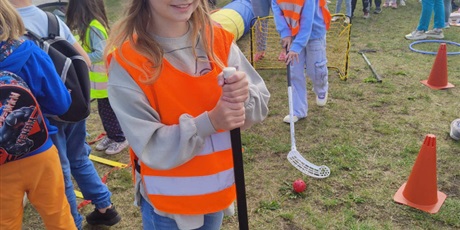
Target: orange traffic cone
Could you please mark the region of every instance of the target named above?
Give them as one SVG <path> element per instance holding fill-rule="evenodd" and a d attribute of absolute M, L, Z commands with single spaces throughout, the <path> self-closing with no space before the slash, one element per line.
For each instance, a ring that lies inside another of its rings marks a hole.
<path fill-rule="evenodd" d="M 393 198 L 395 202 L 407 205 L 414 208 L 430 213 L 437 213 L 446 198 L 445 194 L 437 190 L 436 163 L 436 137 L 432 134 L 427 134 L 425 139 L 407 182 L 402 185 L 396 193 Z"/>
<path fill-rule="evenodd" d="M 453 88 L 454 86 L 455 85 L 449 83 L 447 79 L 448 79 L 447 63 L 447 58 L 446 43 L 441 43 L 437 53 L 436 58 L 429 76 L 428 80 L 424 80 L 420 82 L 422 83 L 429 87 L 433 89 L 442 89 Z"/>

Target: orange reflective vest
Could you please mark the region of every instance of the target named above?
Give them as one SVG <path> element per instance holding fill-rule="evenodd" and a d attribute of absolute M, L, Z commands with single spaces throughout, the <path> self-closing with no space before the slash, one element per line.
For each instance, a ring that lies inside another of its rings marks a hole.
<path fill-rule="evenodd" d="M 300 19 L 303 7 L 305 0 L 276 0 L 284 16 L 286 21 L 292 32 L 292 37 L 298 34 L 300 27 Z M 326 30 L 328 30 L 330 26 L 331 16 L 326 4 L 327 4 L 326 0 L 319 0 L 319 6 L 321 9 L 323 14 L 323 18 L 326 26 Z"/>
<path fill-rule="evenodd" d="M 319 3 L 319 5 L 322 11 L 323 15 L 323 19 L 325 23 L 326 27 L 326 30 L 329 30 L 332 16 L 331 15 L 327 7 L 327 1 L 325 0 L 320 0 Z"/>
<path fill-rule="evenodd" d="M 230 136 L 229 131 L 215 133 L 207 138 L 203 150 L 188 162 L 174 168 L 166 170 L 159 170 L 153 169 L 140 162 L 140 171 L 145 191 L 155 208 L 164 212 L 174 214 L 205 214 L 224 210 L 232 204 L 236 197 Z M 214 108 L 222 93 L 221 87 L 217 83 L 217 76 L 223 70 L 213 63 L 212 70 L 208 73 L 199 77 L 191 76 L 176 69 L 165 59 L 163 59 L 164 66 L 155 83 L 148 85 L 141 82 L 142 73 L 125 62 L 117 53 L 113 51 L 112 55 L 131 76 L 144 92 L 151 105 L 159 114 L 162 123 L 169 125 L 178 124 L 180 116 L 185 113 L 195 117 Z M 214 28 L 214 52 L 226 66 L 233 37 L 229 32 L 219 28 Z M 143 66 L 148 60 L 133 49 L 128 41 L 121 48 L 124 57 L 137 66 Z M 130 149 L 133 166 L 138 162 L 135 153 Z"/>

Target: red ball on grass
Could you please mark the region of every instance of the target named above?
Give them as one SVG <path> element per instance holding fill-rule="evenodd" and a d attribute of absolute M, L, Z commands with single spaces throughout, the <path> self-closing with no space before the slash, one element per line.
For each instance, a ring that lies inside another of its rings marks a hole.
<path fill-rule="evenodd" d="M 295 192 L 300 193 L 306 190 L 307 185 L 306 184 L 302 179 L 298 179 L 294 181 L 292 185 Z"/>

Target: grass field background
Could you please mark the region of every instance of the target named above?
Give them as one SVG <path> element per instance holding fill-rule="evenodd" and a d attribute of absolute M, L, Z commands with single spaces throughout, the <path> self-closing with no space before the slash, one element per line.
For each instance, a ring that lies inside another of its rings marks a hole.
<path fill-rule="evenodd" d="M 407 0 L 407 6 L 396 9 L 385 8 L 380 15 L 372 14 L 369 19 L 362 19 L 361 0 L 357 5 L 351 31 L 351 43 L 348 81 L 343 81 L 331 70 L 329 81 L 330 88 L 328 104 L 324 107 L 316 106 L 309 81 L 309 116 L 295 124 L 297 149 L 306 159 L 318 165 L 325 164 L 332 170 L 328 179 L 313 179 L 302 174 L 289 164 L 286 157 L 291 148 L 288 125 L 281 121 L 288 112 L 286 74 L 284 70 L 263 70 L 259 71 L 272 95 L 269 103 L 270 113 L 264 122 L 242 132 L 249 222 L 250 228 L 259 230 L 352 229 L 460 229 L 460 143 L 452 140 L 448 134 L 451 121 L 460 117 L 460 56 L 451 54 L 447 58 L 448 81 L 457 87 L 447 90 L 433 90 L 419 82 L 428 79 L 436 56 L 412 52 L 409 48 L 411 41 L 405 40 L 404 35 L 414 30 L 418 22 L 421 5 L 417 0 Z M 401 185 L 407 180 L 427 134 L 435 134 L 437 142 L 437 188 L 448 197 L 437 214 L 429 214 L 407 206 L 396 204 L 393 200 L 393 196 Z M 109 174 L 107 183 L 112 193 L 112 199 L 123 219 L 120 223 L 110 229 L 142 229 L 139 209 L 133 205 L 131 170 L 127 168 L 113 171 Z M 29 204 L 25 210 L 24 229 L 43 229 L 41 219 Z M 103 130 L 93 102 L 93 112 L 88 121 L 88 141 L 94 140 Z M 358 51 L 364 49 L 376 49 L 375 53 L 365 54 L 383 79 L 382 83 L 376 83 L 368 66 Z M 105 0 L 111 22 L 115 21 L 123 8 L 120 0 Z M 92 154 L 123 163 L 129 163 L 129 157 L 126 151 L 114 156 L 109 156 L 93 150 Z M 455 27 L 444 30 L 445 41 L 460 42 L 460 28 Z M 291 185 L 296 178 L 302 178 L 307 184 L 307 190 L 301 194 L 293 193 Z M 238 220 L 236 216 L 224 218 L 222 229 L 238 229 Z M 417 44 L 418 50 L 437 51 L 440 43 Z M 95 163 L 101 177 L 110 172 L 112 167 Z M 249 46 L 249 36 L 245 36 L 237 42 L 245 53 Z M 81 208 L 81 213 L 85 215 L 93 210 L 92 204 Z M 459 52 L 460 47 L 453 45 L 447 45 L 448 52 Z M 333 13 L 336 4 L 334 0 L 328 6 Z M 84 229 L 109 229 L 85 225 Z M 219 1 L 219 8 L 230 1 Z"/>

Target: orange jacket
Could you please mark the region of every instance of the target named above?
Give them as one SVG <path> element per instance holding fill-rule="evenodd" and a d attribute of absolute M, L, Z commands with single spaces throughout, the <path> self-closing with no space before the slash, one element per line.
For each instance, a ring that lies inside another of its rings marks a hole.
<path fill-rule="evenodd" d="M 236 198 L 235 190 L 233 165 L 230 136 L 228 131 L 212 134 L 213 145 L 209 148 L 205 148 L 196 156 L 184 164 L 168 170 L 159 170 L 153 169 L 140 162 L 140 171 L 145 191 L 156 209 L 173 214 L 205 214 L 220 211 L 230 206 Z M 213 69 L 208 73 L 199 77 L 190 76 L 174 68 L 167 60 L 163 59 L 163 69 L 155 83 L 150 85 L 143 84 L 140 79 L 141 72 L 128 64 L 114 52 L 113 56 L 129 73 L 144 92 L 151 105 L 159 114 L 162 123 L 169 125 L 178 124 L 180 116 L 185 113 L 196 116 L 212 109 L 220 98 L 222 92 L 221 88 L 217 83 L 217 75 L 223 70 L 216 65 L 211 63 Z M 219 28 L 214 28 L 214 52 L 226 65 L 233 37 L 229 32 Z M 138 66 L 143 66 L 147 59 L 135 51 L 127 41 L 121 49 L 125 58 Z M 131 148 L 130 151 L 133 167 L 137 162 L 137 158 Z"/>

